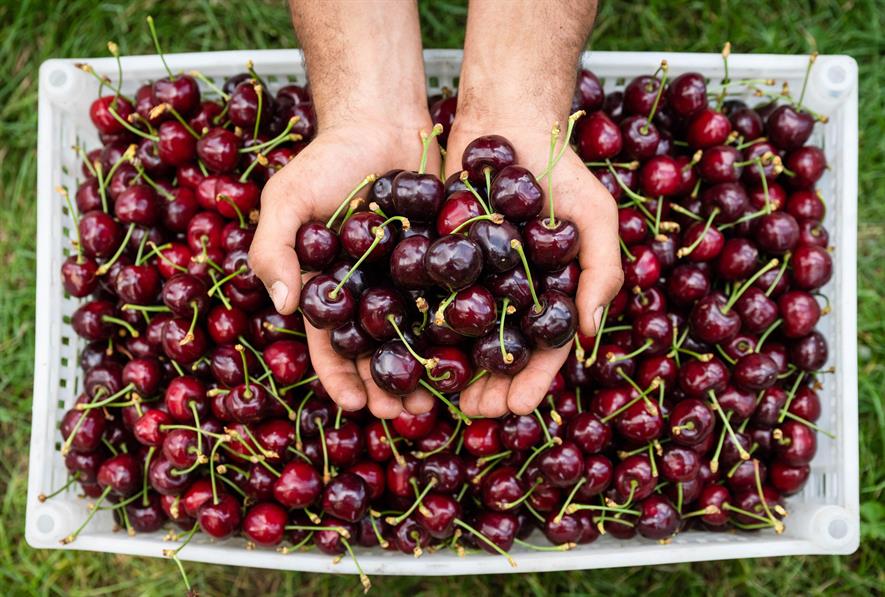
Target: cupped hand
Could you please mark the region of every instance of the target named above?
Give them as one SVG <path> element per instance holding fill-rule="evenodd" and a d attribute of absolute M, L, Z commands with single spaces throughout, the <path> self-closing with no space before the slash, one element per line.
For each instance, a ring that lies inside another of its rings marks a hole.
<path fill-rule="evenodd" d="M 429 131 L 432 125 L 428 117 L 426 121 L 389 123 L 372 121 L 347 123 L 322 129 L 316 138 L 288 164 L 268 181 L 262 194 L 258 227 L 249 254 L 250 265 L 266 287 L 277 310 L 284 314 L 293 313 L 298 306 L 303 277 L 294 246 L 298 228 L 310 221 L 325 222 L 351 192 L 369 174 L 381 175 L 392 169 L 418 169 L 422 147 L 419 130 Z M 345 410 L 357 410 L 367 405 L 374 415 L 381 418 L 394 418 L 404 409 L 412 413 L 421 413 L 432 409 L 433 398 L 423 389 L 401 398 L 378 389 L 372 379 L 367 356 L 353 361 L 337 354 L 331 347 L 329 331 L 315 328 L 305 320 L 307 340 L 313 366 L 321 382 L 334 401 Z M 439 171 L 439 152 L 434 141 L 429 153 L 427 171 Z M 366 197 L 367 186 L 358 196 Z"/>
<path fill-rule="evenodd" d="M 579 230 L 580 238 L 579 264 L 582 270 L 576 298 L 580 329 L 586 336 L 595 336 L 599 327 L 603 308 L 619 291 L 623 281 L 618 238 L 617 206 L 609 192 L 591 173 L 574 151 L 569 146 L 553 172 L 554 207 L 556 216 L 570 219 Z M 573 345 L 569 343 L 559 348 L 534 351 L 525 369 L 513 377 L 494 374 L 483 377 L 461 393 L 459 406 L 470 416 L 500 417 L 507 413 L 528 414 L 543 400 L 554 377 L 565 361 Z M 498 122 L 493 117 L 481 122 L 455 122 L 447 145 L 446 175 L 460 171 L 462 150 L 475 138 L 488 134 L 498 134 L 508 139 L 516 149 L 517 163 L 539 176 L 547 167 L 552 123 L 540 123 L 536 126 L 527 122 L 514 125 Z M 546 194 L 547 179 L 539 181 Z M 545 211 L 549 209 L 545 199 Z"/>

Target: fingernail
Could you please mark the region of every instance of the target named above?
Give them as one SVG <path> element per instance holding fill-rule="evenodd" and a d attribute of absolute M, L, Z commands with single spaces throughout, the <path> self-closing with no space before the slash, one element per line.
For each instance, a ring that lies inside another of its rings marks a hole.
<path fill-rule="evenodd" d="M 594 327 L 597 334 L 598 334 L 600 328 L 602 316 L 604 310 L 602 306 L 598 306 L 593 315 L 594 323 Z"/>
<path fill-rule="evenodd" d="M 285 307 L 286 300 L 289 292 L 287 286 L 281 281 L 275 281 L 270 288 L 270 296 L 274 304 L 276 310 L 279 312 Z"/>

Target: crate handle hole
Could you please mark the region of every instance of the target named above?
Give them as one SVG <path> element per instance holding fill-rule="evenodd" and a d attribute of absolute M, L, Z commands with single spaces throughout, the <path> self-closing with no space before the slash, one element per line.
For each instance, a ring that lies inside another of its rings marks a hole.
<path fill-rule="evenodd" d="M 834 540 L 839 541 L 845 538 L 848 534 L 849 530 L 847 522 L 842 519 L 832 519 L 827 528 L 830 537 Z"/>
<path fill-rule="evenodd" d="M 37 530 L 44 535 L 48 535 L 52 533 L 55 528 L 55 518 L 46 512 L 38 517 L 36 524 Z"/>
<path fill-rule="evenodd" d="M 68 80 L 68 74 L 65 70 L 61 69 L 54 69 L 49 75 L 48 80 L 50 84 L 54 87 L 59 88 L 63 88 L 67 84 Z"/>

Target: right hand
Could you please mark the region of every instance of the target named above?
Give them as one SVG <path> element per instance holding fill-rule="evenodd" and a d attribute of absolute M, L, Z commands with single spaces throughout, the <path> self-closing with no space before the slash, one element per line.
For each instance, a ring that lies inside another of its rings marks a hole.
<path fill-rule="evenodd" d="M 250 265 L 267 289 L 276 308 L 282 314 L 291 314 L 298 306 L 302 284 L 302 275 L 294 245 L 297 231 L 302 224 L 316 220 L 325 222 L 352 190 L 366 176 L 373 173 L 379 176 L 392 169 L 417 169 L 422 149 L 419 131 L 429 132 L 432 127 L 429 117 L 415 123 L 366 121 L 345 123 L 324 128 L 307 147 L 268 181 L 262 194 L 258 227 L 249 254 Z M 357 410 L 367 405 L 372 414 L 380 418 L 394 418 L 404 409 L 415 414 L 429 411 L 433 405 L 433 397 L 422 388 L 402 398 L 384 392 L 373 383 L 367 356 L 355 362 L 337 354 L 331 347 L 329 331 L 315 328 L 305 321 L 308 346 L 314 370 L 333 400 L 344 410 Z M 439 172 L 440 156 L 435 140 L 431 145 L 427 165 L 427 172 Z M 369 187 L 359 194 L 364 198 Z"/>

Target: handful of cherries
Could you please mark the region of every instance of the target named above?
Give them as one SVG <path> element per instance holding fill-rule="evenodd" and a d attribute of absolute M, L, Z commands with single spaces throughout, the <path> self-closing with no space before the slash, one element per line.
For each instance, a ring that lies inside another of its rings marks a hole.
<path fill-rule="evenodd" d="M 304 285 L 299 308 L 313 326 L 330 330 L 333 349 L 350 359 L 371 353 L 371 372 L 376 385 L 393 394 L 408 394 L 422 384 L 437 395 L 457 393 L 465 388 L 479 371 L 513 375 L 525 368 L 532 347 L 560 347 L 571 341 L 578 325 L 574 298 L 577 282 L 578 233 L 574 224 L 551 213 L 542 215 L 544 194 L 534 174 L 516 164 L 516 153 L 509 141 L 495 134 L 478 138 L 467 146 L 462 157 L 463 171 L 443 183 L 436 175 L 423 172 L 431 139 L 444 130 L 438 123 L 430 135 L 422 134 L 424 152 L 418 172 L 395 170 L 378 177 L 370 176 L 340 205 L 339 213 L 349 206 L 346 219 L 337 225 L 338 212 L 325 223 L 311 221 L 300 229 L 294 246 L 300 261 L 307 269 L 322 270 Z M 354 211 L 361 203 L 352 196 L 369 183 L 369 211 Z M 557 157 L 552 153 L 546 176 L 552 176 Z M 349 264 L 336 261 L 342 256 L 356 261 Z M 569 120 L 569 134 L 579 114 Z M 554 128 L 554 144 L 560 131 Z"/>
<path fill-rule="evenodd" d="M 510 549 L 566 550 L 604 535 L 662 541 L 686 530 L 784 530 L 785 497 L 802 490 L 816 451 L 819 375 L 826 373 L 827 343 L 814 326 L 830 310 L 816 299 L 832 273 L 823 197 L 813 187 L 827 166 L 821 149 L 806 145 L 817 117 L 783 92 L 755 109 L 728 97 L 728 90 L 758 82 L 727 82 L 713 94 L 699 72 L 669 79 L 667 65 L 607 95 L 593 73 L 581 70 L 565 141 L 538 178 L 518 165 L 512 145 L 498 135 L 478 138 L 463 151 L 461 174 L 444 182 L 423 170 L 433 135 L 445 139 L 455 111 L 454 97 L 437 98 L 430 109 L 439 124 L 425 138 L 421 168 L 366 177 L 328 221 L 302 226 L 294 243 L 303 268 L 317 273 L 303 288 L 300 314 L 276 314 L 246 259 L 263 182 L 308 143 L 315 128 L 308 90 L 290 84 L 272 96 L 253 69 L 216 87 L 198 74 L 174 74 L 141 87 L 131 100 L 116 89 L 93 102 L 90 114 L 104 145 L 85 154 L 75 203 L 68 203 L 78 237 L 60 272 L 67 294 L 85 299 L 70 324 L 87 343 L 81 354 L 82 392 L 61 420 L 62 449 L 70 480 L 96 501 L 87 519 L 63 543 L 71 543 L 97 512 L 109 510 L 128 533 L 156 531 L 171 523 L 177 546 L 163 553 L 174 560 L 199 530 L 215 540 L 242 534 L 249 546 L 352 555 L 354 545 L 419 555 L 438 549 L 489 551 L 510 558 Z M 597 337 L 576 336 L 577 233 L 573 224 L 547 211 L 540 181 L 549 178 L 570 141 L 617 200 L 626 285 L 605 310 Z M 337 408 L 311 370 L 301 313 L 315 326 L 330 329 L 334 350 L 351 358 L 370 353 L 373 379 L 384 389 L 401 395 L 423 385 L 440 399 L 429 413 L 386 420 Z M 511 375 L 523 368 L 532 348 L 569 344 L 575 347 L 535 413 L 473 420 L 458 410 L 458 393 L 485 371 Z M 218 99 L 203 99 L 198 78 Z M 530 540 L 539 528 L 550 544 Z"/>

